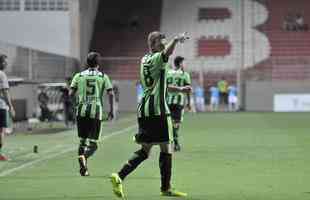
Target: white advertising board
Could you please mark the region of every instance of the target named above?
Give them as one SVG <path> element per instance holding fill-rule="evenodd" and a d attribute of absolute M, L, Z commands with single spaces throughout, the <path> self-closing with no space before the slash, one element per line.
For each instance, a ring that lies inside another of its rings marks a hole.
<path fill-rule="evenodd" d="M 275 112 L 310 112 L 310 94 L 275 94 L 274 97 L 273 108 Z"/>

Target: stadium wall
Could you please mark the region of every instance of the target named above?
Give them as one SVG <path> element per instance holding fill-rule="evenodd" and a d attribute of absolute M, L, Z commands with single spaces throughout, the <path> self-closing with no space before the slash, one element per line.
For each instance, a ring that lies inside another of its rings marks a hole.
<path fill-rule="evenodd" d="M 113 81 L 113 85 L 117 85 L 117 86 L 119 90 L 119 95 L 118 110 L 122 112 L 136 112 L 137 108 L 137 94 L 135 88 L 136 88 L 135 83 L 135 81 L 127 80 L 115 81 L 111 80 Z M 105 111 L 109 111 L 109 108 L 107 96 L 105 94 Z"/>
<path fill-rule="evenodd" d="M 30 48 L 42 51 L 68 56 L 75 56 L 70 54 L 70 19 L 69 10 L 57 11 L 35 10 L 26 10 L 25 5 L 25 1 L 21 1 L 20 4 L 21 6 L 19 10 L 1 11 L 0 14 L 0 18 L 1 30 L 0 35 L 1 41 L 19 46 Z"/>
<path fill-rule="evenodd" d="M 19 108 L 24 111 L 27 118 L 31 117 L 35 111 L 37 99 L 36 88 L 37 83 L 52 82 L 64 82 L 67 77 L 71 77 L 73 73 L 79 70 L 79 61 L 84 60 L 85 56 L 89 50 L 89 44 L 92 36 L 93 22 L 96 16 L 98 0 L 87 1 L 83 0 L 78 1 L 74 0 L 63 0 L 63 2 L 68 2 L 67 6 L 58 10 L 47 10 L 50 8 L 43 8 L 42 3 L 50 1 L 37 1 L 36 9 L 32 3 L 27 9 L 25 0 L 21 0 L 17 9 L 4 10 L 3 7 L 0 13 L 0 20 L 2 27 L 0 35 L 0 53 L 8 56 L 8 65 L 6 72 L 10 78 L 15 77 L 23 78 L 23 83 L 15 86 L 11 88 L 14 101 L 19 104 L 21 103 L 26 106 Z M 25 116 L 18 116 L 21 119 Z M 32 31 L 24 31 L 30 29 Z"/>
<path fill-rule="evenodd" d="M 63 82 L 66 77 L 72 76 L 72 72 L 77 70 L 78 66 L 78 60 L 73 58 L 63 56 L 30 49 L 7 44 L 0 43 L 0 54 L 4 54 L 8 56 L 8 66 L 6 72 L 9 77 L 18 77 L 23 79 L 27 82 Z"/>
<path fill-rule="evenodd" d="M 10 90 L 11 94 L 13 98 L 13 102 L 14 106 L 19 108 L 21 109 L 18 109 L 16 114 L 17 116 L 17 120 L 24 120 L 31 117 L 36 113 L 37 101 L 37 85 L 35 84 L 19 84 L 21 85 L 11 87 Z M 21 101 L 26 103 L 25 108 L 19 106 L 17 102 L 21 102 Z M 25 113 L 23 111 L 24 109 Z M 26 114 L 25 115 L 25 116 L 22 115 Z"/>
<path fill-rule="evenodd" d="M 89 48 L 90 41 L 92 37 L 93 28 L 97 10 L 98 0 L 84 1 L 86 0 L 63 0 L 57 1 L 57 6 L 59 2 L 63 2 L 62 7 L 57 7 L 59 9 L 50 9 L 50 2 L 45 0 L 31 1 L 20 0 L 18 9 L 11 9 L 1 8 L 0 13 L 0 22 L 1 26 L 0 41 L 13 45 L 49 53 L 79 59 L 84 58 Z"/>
<path fill-rule="evenodd" d="M 304 81 L 288 81 L 282 80 L 284 81 L 247 81 L 245 88 L 245 107 L 246 111 L 273 111 L 273 101 L 274 95 L 279 94 L 310 94 L 310 80 Z"/>
<path fill-rule="evenodd" d="M 217 71 L 236 70 L 242 68 L 248 68 L 268 58 L 270 51 L 270 45 L 267 37 L 255 28 L 265 22 L 268 17 L 268 11 L 263 5 L 255 1 L 249 0 L 212 0 L 208 1 L 200 0 L 164 0 L 162 14 L 161 29 L 168 37 L 172 37 L 176 33 L 189 32 L 191 39 L 181 46 L 177 46 L 174 55 L 181 55 L 187 57 L 187 62 L 191 70 L 196 71 L 202 70 L 206 72 Z M 230 51 L 228 55 L 215 56 L 218 52 L 219 45 L 202 56 L 197 53 L 199 44 L 198 43 L 200 38 L 215 39 L 221 39 L 229 43 L 230 47 Z M 222 19 L 199 19 L 199 10 L 203 8 L 214 9 L 226 9 L 230 13 L 229 17 Z"/>

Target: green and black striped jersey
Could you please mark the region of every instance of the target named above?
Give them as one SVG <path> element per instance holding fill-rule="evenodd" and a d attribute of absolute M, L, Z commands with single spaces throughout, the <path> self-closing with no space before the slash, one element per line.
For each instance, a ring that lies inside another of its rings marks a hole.
<path fill-rule="evenodd" d="M 112 90 L 112 85 L 109 77 L 96 69 L 89 68 L 88 69 L 76 74 L 75 75 L 71 83 L 71 88 L 77 89 L 78 97 L 77 116 L 84 117 L 92 118 L 102 120 L 103 118 L 103 100 L 104 92 L 108 90 Z"/>
<path fill-rule="evenodd" d="M 170 69 L 167 73 L 167 83 L 168 87 L 170 85 L 181 87 L 183 87 L 191 84 L 191 79 L 189 73 L 182 71 L 184 70 L 178 69 L 179 70 Z M 183 106 L 185 105 L 185 98 L 186 94 L 179 92 L 168 92 L 167 97 L 167 102 L 169 105 L 173 104 Z"/>
<path fill-rule="evenodd" d="M 141 101 L 138 105 L 138 118 L 144 118 L 158 116 L 162 116 L 170 113 L 168 106 L 165 99 L 166 97 L 166 77 L 167 63 L 168 59 L 164 56 L 162 52 L 155 53 L 150 53 L 144 56 L 141 61 L 140 70 L 140 79 L 143 89 L 143 96 Z"/>

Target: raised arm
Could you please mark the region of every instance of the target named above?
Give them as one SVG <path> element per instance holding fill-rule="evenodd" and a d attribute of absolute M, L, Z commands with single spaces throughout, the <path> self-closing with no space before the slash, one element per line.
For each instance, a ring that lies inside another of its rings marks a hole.
<path fill-rule="evenodd" d="M 178 42 L 182 43 L 186 40 L 190 38 L 188 37 L 186 32 L 177 36 L 168 43 L 165 48 L 163 52 L 163 55 L 168 58 L 174 51 L 175 47 Z"/>

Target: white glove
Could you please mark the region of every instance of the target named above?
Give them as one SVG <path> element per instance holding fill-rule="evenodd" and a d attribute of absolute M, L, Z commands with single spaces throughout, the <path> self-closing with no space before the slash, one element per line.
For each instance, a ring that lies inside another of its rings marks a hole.
<path fill-rule="evenodd" d="M 187 32 L 185 32 L 183 33 L 178 35 L 176 38 L 180 43 L 184 43 L 186 40 L 190 39 L 188 35 L 187 36 Z"/>

